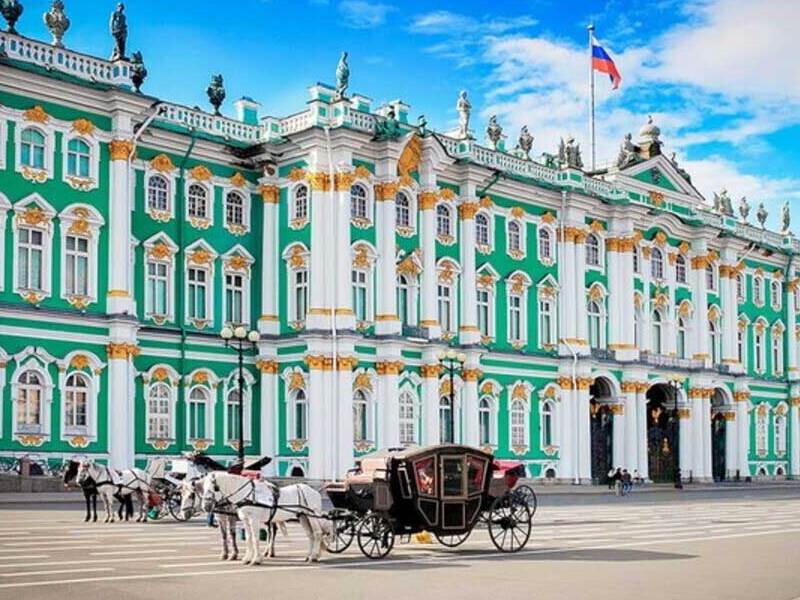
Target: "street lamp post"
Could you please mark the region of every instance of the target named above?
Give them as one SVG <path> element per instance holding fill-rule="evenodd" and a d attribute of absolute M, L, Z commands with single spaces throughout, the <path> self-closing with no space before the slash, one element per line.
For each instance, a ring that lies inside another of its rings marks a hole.
<path fill-rule="evenodd" d="M 674 466 L 674 487 L 677 489 L 683 489 L 681 472 L 680 467 L 680 414 L 678 404 L 678 393 L 683 382 L 679 378 L 674 378 L 669 381 L 670 388 L 672 389 L 674 405 L 673 408 L 673 420 L 675 435 L 673 440 Z"/>
<path fill-rule="evenodd" d="M 255 330 L 247 331 L 245 327 L 241 326 L 232 327 L 226 326 L 220 331 L 220 337 L 224 340 L 226 348 L 232 348 L 238 353 L 238 445 L 237 452 L 239 465 L 244 466 L 244 379 L 243 357 L 245 353 L 249 351 L 255 351 L 260 337 L 259 332 Z"/>
<path fill-rule="evenodd" d="M 460 370 L 466 360 L 466 356 L 462 353 L 458 353 L 453 349 L 440 352 L 437 357 L 443 368 L 448 372 L 449 376 L 450 428 L 451 443 L 455 443 L 455 401 L 454 378 L 456 372 Z"/>

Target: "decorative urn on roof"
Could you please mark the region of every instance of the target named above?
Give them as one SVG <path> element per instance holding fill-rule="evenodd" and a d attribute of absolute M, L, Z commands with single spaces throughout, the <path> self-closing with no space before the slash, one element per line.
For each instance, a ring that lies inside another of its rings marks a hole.
<path fill-rule="evenodd" d="M 50 9 L 43 17 L 45 23 L 52 36 L 52 45 L 58 48 L 64 48 L 62 40 L 64 35 L 69 28 L 71 23 L 64 11 L 64 3 L 60 0 L 54 0 Z"/>
<path fill-rule="evenodd" d="M 134 86 L 134 90 L 138 93 L 140 93 L 140 89 L 148 74 L 148 72 L 143 62 L 143 58 L 140 51 L 135 51 L 133 54 L 130 67 L 131 71 L 131 80 Z"/>
<path fill-rule="evenodd" d="M 497 117 L 496 116 L 491 116 L 486 130 L 487 139 L 491 142 L 494 149 L 497 150 L 503 135 L 503 128 L 497 121 Z"/>
<path fill-rule="evenodd" d="M 17 0 L 0 0 L 0 11 L 7 23 L 7 32 L 13 34 L 17 34 L 15 27 L 17 21 L 22 14 L 24 9 L 22 4 Z"/>
<path fill-rule="evenodd" d="M 521 129 L 518 140 L 518 147 L 524 154 L 526 159 L 530 160 L 530 153 L 532 149 L 534 140 L 534 136 L 529 133 L 528 127 L 524 125 Z"/>
<path fill-rule="evenodd" d="M 659 137 L 661 132 L 660 128 L 654 123 L 652 115 L 649 115 L 646 124 L 639 130 L 639 147 L 643 159 L 648 159 L 661 154 L 661 141 Z"/>
<path fill-rule="evenodd" d="M 211 81 L 206 91 L 210 102 L 215 111 L 214 114 L 220 117 L 220 108 L 226 96 L 226 92 L 224 86 L 223 76 L 220 73 L 212 76 Z"/>

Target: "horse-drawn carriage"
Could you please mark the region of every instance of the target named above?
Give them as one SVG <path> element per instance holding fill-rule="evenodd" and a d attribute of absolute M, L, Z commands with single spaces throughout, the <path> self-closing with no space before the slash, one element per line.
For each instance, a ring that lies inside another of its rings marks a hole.
<path fill-rule="evenodd" d="M 362 553 L 369 558 L 383 558 L 392 550 L 396 536 L 407 536 L 424 531 L 431 532 L 444 546 L 455 547 L 464 542 L 479 523 L 485 524 L 492 542 L 501 552 L 515 552 L 524 548 L 531 534 L 533 516 L 536 509 L 536 497 L 530 486 L 516 486 L 518 478 L 524 473 L 524 465 L 514 461 L 496 461 L 492 455 L 471 447 L 456 445 L 439 445 L 421 448 L 393 449 L 378 452 L 359 458 L 356 469 L 347 474 L 344 482 L 330 484 L 325 490 L 335 508 L 326 515 L 333 523 L 334 537 L 328 545 L 331 552 L 344 552 L 355 538 Z"/>

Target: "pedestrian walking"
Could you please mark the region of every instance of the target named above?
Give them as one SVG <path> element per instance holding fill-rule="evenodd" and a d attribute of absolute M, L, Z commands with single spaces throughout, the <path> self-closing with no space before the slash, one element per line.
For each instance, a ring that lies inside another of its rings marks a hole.
<path fill-rule="evenodd" d="M 613 467 L 608 471 L 607 475 L 607 479 L 608 489 L 612 491 L 614 484 L 614 479 L 613 479 L 615 471 Z"/>
<path fill-rule="evenodd" d="M 617 496 L 622 496 L 622 470 L 618 467 L 615 471 L 612 479 L 614 483 L 615 492 Z"/>
<path fill-rule="evenodd" d="M 634 470 L 633 475 L 633 483 L 637 484 L 641 484 L 644 482 L 643 481 L 638 471 L 639 470 Z"/>
<path fill-rule="evenodd" d="M 622 476 L 622 484 L 623 488 L 622 493 L 623 496 L 629 494 L 632 489 L 632 478 L 631 474 L 626 470 L 628 469 L 623 469 Z"/>

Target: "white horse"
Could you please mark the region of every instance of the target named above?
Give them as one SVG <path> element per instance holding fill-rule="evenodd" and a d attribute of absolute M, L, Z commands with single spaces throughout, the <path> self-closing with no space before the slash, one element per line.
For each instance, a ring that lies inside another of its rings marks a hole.
<path fill-rule="evenodd" d="M 297 484 L 279 488 L 265 481 L 255 481 L 242 476 L 223 472 L 211 472 L 204 478 L 202 502 L 204 510 L 209 511 L 222 502 L 227 502 L 237 507 L 237 513 L 244 525 L 246 537 L 246 552 L 243 560 L 244 564 L 256 565 L 261 563 L 261 555 L 259 547 L 259 531 L 263 525 L 282 525 L 289 520 L 297 518 L 309 538 L 309 549 L 305 561 L 319 562 L 321 550 L 330 532 L 329 523 L 320 518 L 322 510 L 322 501 L 320 493 L 305 484 Z M 275 557 L 275 537 L 274 530 L 270 538 L 266 556 Z"/>
<path fill-rule="evenodd" d="M 106 512 L 105 522 L 114 521 L 113 508 L 113 503 L 115 496 L 125 497 L 132 495 L 136 495 L 139 502 L 139 515 L 136 520 L 138 522 L 147 520 L 146 509 L 146 499 L 151 489 L 151 476 L 142 469 L 134 468 L 123 471 L 119 473 L 104 465 L 99 465 L 91 461 L 83 461 L 79 467 L 76 481 L 80 484 L 89 477 L 95 480 L 97 489 L 103 501 Z"/>
<path fill-rule="evenodd" d="M 221 503 L 214 507 L 213 514 L 216 516 L 220 531 L 222 544 L 222 550 L 219 560 L 238 560 L 238 550 L 235 526 L 238 520 L 235 507 Z M 194 513 L 198 498 L 203 492 L 203 478 L 189 479 L 188 477 L 180 483 L 181 499 L 180 509 L 187 521 Z M 229 553 L 229 541 L 231 550 Z"/>

